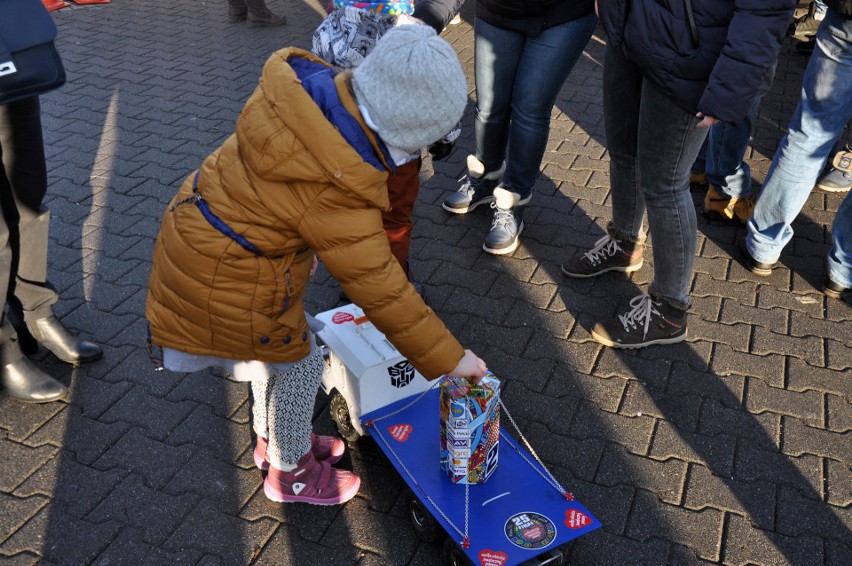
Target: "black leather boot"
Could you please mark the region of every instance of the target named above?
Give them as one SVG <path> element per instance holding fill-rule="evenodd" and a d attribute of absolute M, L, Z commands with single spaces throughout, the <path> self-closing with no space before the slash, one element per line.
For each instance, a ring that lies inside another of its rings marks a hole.
<path fill-rule="evenodd" d="M 246 20 L 248 15 L 248 8 L 243 0 L 228 0 L 228 22 L 234 23 Z"/>
<path fill-rule="evenodd" d="M 94 361 L 102 358 L 103 350 L 99 345 L 79 338 L 70 333 L 54 315 L 38 319 L 26 321 L 27 328 L 33 337 L 40 343 L 53 353 L 56 357 L 65 362 L 74 364 Z"/>
<path fill-rule="evenodd" d="M 62 383 L 45 373 L 26 357 L 23 357 L 14 362 L 4 365 L 0 371 L 0 382 L 9 396 L 22 402 L 35 403 L 47 403 L 63 398 L 68 390 Z"/>
<path fill-rule="evenodd" d="M 261 27 L 275 27 L 285 25 L 287 21 L 286 16 L 273 14 L 266 6 L 265 0 L 245 0 L 248 12 L 247 17 L 248 27 L 256 28 Z"/>

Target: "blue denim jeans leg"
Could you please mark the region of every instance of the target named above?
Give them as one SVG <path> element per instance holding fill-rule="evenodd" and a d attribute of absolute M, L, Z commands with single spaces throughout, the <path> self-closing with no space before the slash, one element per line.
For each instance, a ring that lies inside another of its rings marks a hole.
<path fill-rule="evenodd" d="M 677 308 L 688 308 L 690 301 L 687 293 L 692 275 L 697 239 L 696 211 L 689 190 L 689 173 L 707 134 L 707 129 L 697 128 L 699 121 L 696 116 L 680 107 L 643 75 L 618 49 L 607 46 L 603 80 L 604 118 L 608 150 L 610 154 L 610 174 L 613 216 L 612 227 L 618 234 L 641 239 L 644 215 L 647 210 L 650 235 L 653 243 L 654 275 L 652 289 Z"/>
<path fill-rule="evenodd" d="M 752 217 L 748 223 L 747 247 L 755 260 L 766 263 L 776 262 L 785 246 L 793 236 L 792 223 L 803 207 L 834 145 L 852 114 L 852 20 L 843 18 L 829 8 L 825 19 L 817 32 L 817 44 L 805 71 L 800 102 L 789 124 L 788 133 L 782 140 L 772 162 Z M 848 233 L 852 226 L 841 221 L 839 229 Z"/>
<path fill-rule="evenodd" d="M 523 197 L 529 196 L 540 173 L 540 166 L 547 144 L 552 109 L 560 90 L 591 36 L 597 23 L 597 17 L 593 14 L 546 29 L 538 37 L 529 37 L 524 34 L 493 26 L 477 18 L 474 23 L 475 39 L 475 76 L 477 103 L 475 119 L 476 156 L 489 171 L 499 169 L 504 159 L 507 165 L 502 184 Z"/>
<path fill-rule="evenodd" d="M 835 216 L 832 228 L 832 246 L 827 258 L 827 266 L 828 276 L 836 283 L 846 288 L 852 288 L 852 193 L 848 193 L 838 210 Z"/>
<path fill-rule="evenodd" d="M 743 159 L 749 143 L 753 127 L 753 122 L 761 100 L 771 88 L 777 64 L 773 64 L 764 76 L 758 92 L 746 117 L 736 124 L 721 122 L 711 127 L 705 145 L 706 149 L 704 170 L 709 184 L 713 185 L 720 194 L 733 198 L 746 198 L 752 193 L 752 181 L 750 167 Z"/>

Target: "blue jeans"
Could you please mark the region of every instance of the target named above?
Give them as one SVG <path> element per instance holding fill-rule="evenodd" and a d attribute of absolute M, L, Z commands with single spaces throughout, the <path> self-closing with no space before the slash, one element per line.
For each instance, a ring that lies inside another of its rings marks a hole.
<path fill-rule="evenodd" d="M 827 257 L 827 270 L 829 278 L 836 283 L 846 288 L 852 288 L 852 193 L 847 193 L 835 216 L 832 228 L 832 246 Z"/>
<path fill-rule="evenodd" d="M 793 236 L 792 223 L 803 207 L 831 151 L 852 114 L 852 20 L 844 19 L 830 9 L 817 33 L 817 45 L 809 61 L 803 81 L 801 100 L 791 120 L 787 134 L 782 140 L 771 165 L 752 218 L 748 223 L 747 247 L 750 253 L 758 262 L 773 263 L 779 259 L 781 251 Z M 829 273 L 834 281 L 845 286 L 852 286 L 852 265 L 849 261 L 852 217 L 849 213 L 850 207 L 845 202 L 836 216 L 833 229 L 833 247 L 829 259 Z M 845 254 L 840 250 L 844 245 L 846 250 Z"/>
<path fill-rule="evenodd" d="M 694 114 L 680 107 L 650 81 L 644 78 L 640 70 L 627 60 L 619 49 L 608 44 L 603 77 L 604 121 L 610 161 L 612 207 L 613 213 L 611 230 L 629 240 L 641 240 L 644 215 L 647 209 L 650 234 L 653 242 L 654 276 L 651 290 L 682 310 L 688 308 L 690 303 L 687 293 L 692 274 L 696 248 L 697 234 L 696 212 L 689 190 L 689 173 L 707 134 L 707 129 L 697 128 L 699 121 Z"/>
<path fill-rule="evenodd" d="M 752 193 L 752 181 L 750 167 L 743 159 L 749 143 L 755 116 L 762 98 L 770 90 L 775 73 L 776 64 L 773 64 L 764 77 L 758 92 L 746 116 L 737 125 L 721 122 L 711 127 L 706 140 L 692 169 L 693 172 L 706 174 L 707 182 L 715 188 L 719 194 L 732 198 L 746 198 Z"/>
<path fill-rule="evenodd" d="M 506 160 L 506 170 L 501 184 L 524 197 L 529 196 L 540 173 L 540 167 L 548 138 L 552 107 L 560 90 L 591 36 L 597 22 L 596 14 L 592 13 L 581 18 L 547 29 L 535 37 L 493 26 L 477 18 L 474 23 L 475 39 L 475 76 L 477 103 L 475 119 L 476 157 L 485 165 L 486 171 L 497 170 Z"/>

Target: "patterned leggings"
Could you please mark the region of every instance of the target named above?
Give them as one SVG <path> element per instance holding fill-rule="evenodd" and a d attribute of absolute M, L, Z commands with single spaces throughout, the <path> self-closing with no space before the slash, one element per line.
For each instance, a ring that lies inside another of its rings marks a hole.
<path fill-rule="evenodd" d="M 284 372 L 275 371 L 268 380 L 255 380 L 251 382 L 253 398 L 253 419 L 257 433 L 262 436 L 269 435 L 268 452 L 271 465 L 279 469 L 295 465 L 300 458 L 310 450 L 313 412 L 317 391 L 321 381 L 325 365 L 320 348 L 314 348 L 310 355 Z"/>

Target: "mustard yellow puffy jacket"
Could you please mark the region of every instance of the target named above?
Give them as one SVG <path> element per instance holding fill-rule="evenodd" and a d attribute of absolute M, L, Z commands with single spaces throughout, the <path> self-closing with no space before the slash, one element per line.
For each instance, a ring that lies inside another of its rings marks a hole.
<path fill-rule="evenodd" d="M 453 369 L 464 354 L 461 346 L 415 292 L 390 250 L 380 214 L 389 207 L 386 185 L 388 170 L 383 151 L 360 115 L 344 74 L 335 76 L 320 59 L 300 49 L 288 48 L 275 52 L 265 64 L 260 82 L 237 120 L 236 133 L 204 161 L 197 175 L 197 197 L 194 191 L 196 172 L 189 176 L 167 208 L 155 246 L 146 310 L 153 343 L 189 353 L 274 363 L 298 361 L 310 353 L 303 301 L 314 251 L 353 301 L 363 308 L 369 318 L 426 378 L 433 379 Z"/>

